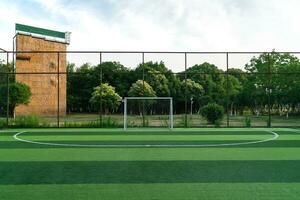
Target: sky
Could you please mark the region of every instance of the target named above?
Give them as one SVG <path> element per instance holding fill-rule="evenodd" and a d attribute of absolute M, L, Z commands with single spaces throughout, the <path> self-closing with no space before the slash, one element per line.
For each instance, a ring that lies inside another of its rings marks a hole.
<path fill-rule="evenodd" d="M 71 43 L 67 50 L 105 50 L 112 51 L 116 50 L 127 51 L 238 51 L 270 51 L 274 49 L 278 51 L 300 51 L 300 27 L 299 23 L 300 15 L 300 0 L 294 0 L 169 0 L 45 0 L 0 0 L 0 48 L 12 51 L 12 38 L 14 34 L 15 23 L 19 23 L 57 30 L 71 32 Z M 163 60 L 174 71 L 182 71 L 184 67 L 184 55 L 153 55 L 147 54 L 144 61 L 152 60 L 157 61 Z M 216 64 L 222 68 L 226 66 L 226 55 L 188 55 L 188 66 L 206 61 Z M 132 55 L 114 55 L 108 54 L 103 56 L 103 61 L 114 60 L 119 61 L 126 66 L 134 67 L 141 62 L 141 55 L 136 54 Z M 95 63 L 99 60 L 98 55 L 68 55 L 69 62 L 74 62 L 79 65 L 86 62 Z M 230 55 L 230 66 L 241 67 L 252 55 Z"/>

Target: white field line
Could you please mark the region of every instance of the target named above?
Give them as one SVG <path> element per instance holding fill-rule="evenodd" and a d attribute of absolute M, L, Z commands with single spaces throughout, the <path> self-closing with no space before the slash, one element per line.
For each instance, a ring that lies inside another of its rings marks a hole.
<path fill-rule="evenodd" d="M 245 142 L 232 143 L 214 144 L 89 144 L 72 144 L 56 143 L 40 142 L 22 139 L 17 136 L 22 135 L 20 134 L 27 132 L 25 131 L 24 131 L 17 133 L 13 136 L 14 139 L 19 141 L 34 144 L 44 145 L 53 146 L 74 147 L 214 147 L 231 146 L 246 145 L 262 143 L 270 141 L 275 140 L 279 137 L 279 135 L 273 131 L 265 130 L 266 132 L 271 133 L 272 133 L 273 137 L 267 139 L 255 141 Z"/>
<path fill-rule="evenodd" d="M 20 131 L 0 131 L 0 133 L 18 133 Z"/>
<path fill-rule="evenodd" d="M 121 129 L 113 129 L 115 130 L 110 129 L 106 130 L 107 129 L 82 129 L 84 130 L 76 129 L 71 129 L 67 128 L 69 129 L 54 129 L 50 131 L 52 131 L 71 132 L 77 132 L 88 131 L 92 133 L 95 132 L 103 131 L 107 131 L 112 133 L 117 132 L 121 132 L 125 134 L 132 132 L 162 132 L 160 131 L 169 132 L 181 132 L 185 130 L 182 128 L 176 128 L 171 130 L 169 129 L 140 129 L 128 128 L 127 130 Z M 232 128 L 220 129 L 220 130 L 213 128 L 204 129 L 206 128 L 200 128 L 203 131 L 210 132 L 216 131 L 221 132 L 240 132 L 259 131 L 265 131 L 265 128 L 256 128 L 252 130 L 247 129 L 243 128 Z M 42 130 L 37 129 L 35 130 L 30 130 L 30 132 L 34 133 L 49 132 L 49 128 L 48 130 Z M 190 132 L 198 132 L 199 130 L 199 128 L 198 128 L 194 129 L 195 128 L 191 128 L 187 131 Z M 16 130 L 15 131 L 11 130 L 10 131 L 0 130 L 0 134 L 2 132 L 14 132 L 16 133 L 20 131 Z"/>
<path fill-rule="evenodd" d="M 288 131 L 296 133 L 300 133 L 300 130 L 294 129 L 287 129 Z"/>

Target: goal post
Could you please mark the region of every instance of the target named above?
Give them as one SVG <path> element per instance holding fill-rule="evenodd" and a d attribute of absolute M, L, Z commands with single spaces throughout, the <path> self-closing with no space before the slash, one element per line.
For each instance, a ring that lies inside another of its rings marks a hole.
<path fill-rule="evenodd" d="M 131 115 L 130 119 L 133 123 L 141 121 L 143 122 L 139 125 L 136 124 L 132 126 L 145 127 L 145 119 L 147 119 L 147 126 L 153 126 L 157 125 L 157 120 L 163 120 L 160 125 L 163 124 L 169 129 L 173 129 L 173 97 L 124 97 L 123 101 L 124 105 L 124 131 L 128 128 L 129 119 L 129 115 Z M 149 119 L 155 121 L 156 119 L 156 123 L 149 123 Z"/>

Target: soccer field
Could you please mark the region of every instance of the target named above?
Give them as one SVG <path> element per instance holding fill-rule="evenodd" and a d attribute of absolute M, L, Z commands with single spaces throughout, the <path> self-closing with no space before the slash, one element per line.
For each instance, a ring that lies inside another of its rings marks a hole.
<path fill-rule="evenodd" d="M 250 129 L 238 128 L 175 129 L 171 131 L 164 129 L 130 129 L 126 131 L 119 129 L 60 129 L 16 129 L 0 130 L 0 200 L 10 199 L 27 200 L 37 199 L 50 200 L 94 199 L 109 200 L 166 200 L 170 199 L 187 200 L 205 199 L 219 200 L 290 199 L 300 199 L 300 129 L 276 128 L 271 129 L 263 128 Z"/>

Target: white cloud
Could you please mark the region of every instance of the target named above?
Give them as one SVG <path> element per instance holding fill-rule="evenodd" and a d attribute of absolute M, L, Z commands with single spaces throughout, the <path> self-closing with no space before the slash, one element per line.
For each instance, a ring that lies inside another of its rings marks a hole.
<path fill-rule="evenodd" d="M 11 39 L 13 32 L 13 26 L 15 22 L 27 23 L 33 25 L 47 27 L 64 31 L 72 31 L 70 50 L 139 50 L 172 51 L 269 51 L 273 49 L 284 51 L 299 51 L 299 44 L 300 26 L 298 26 L 300 1 L 294 0 L 283 1 L 279 0 L 271 0 L 267 1 L 255 0 L 250 1 L 246 0 L 156 0 L 149 1 L 143 0 L 116 0 L 88 1 L 38 0 L 33 1 L 39 4 L 47 13 L 38 18 L 33 18 L 22 9 L 22 0 L 14 4 L 0 2 L 0 11 L 2 16 L 10 16 L 0 19 L 0 43 L 2 48 L 11 49 Z M 90 59 L 97 60 L 97 56 L 91 56 L 80 60 L 83 62 Z M 80 58 L 76 58 L 77 63 Z"/>

